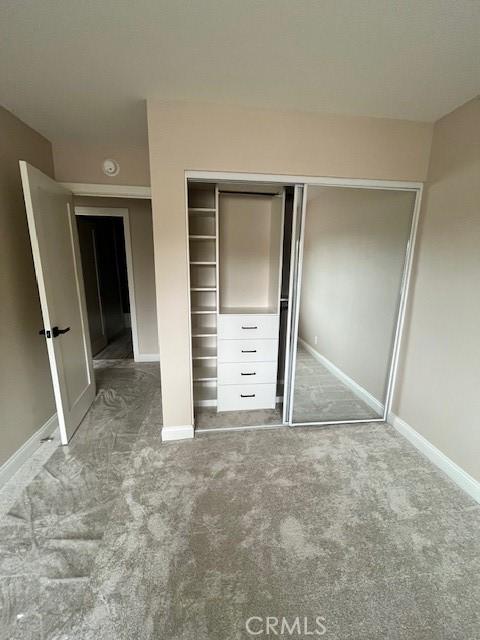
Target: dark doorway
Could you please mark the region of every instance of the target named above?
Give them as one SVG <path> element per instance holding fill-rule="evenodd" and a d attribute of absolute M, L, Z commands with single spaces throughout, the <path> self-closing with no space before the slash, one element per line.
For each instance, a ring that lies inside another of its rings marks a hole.
<path fill-rule="evenodd" d="M 132 336 L 130 324 L 130 308 L 123 218 L 111 216 L 86 216 L 82 215 L 77 217 L 79 239 L 91 339 L 92 353 L 95 359 L 133 359 Z"/>

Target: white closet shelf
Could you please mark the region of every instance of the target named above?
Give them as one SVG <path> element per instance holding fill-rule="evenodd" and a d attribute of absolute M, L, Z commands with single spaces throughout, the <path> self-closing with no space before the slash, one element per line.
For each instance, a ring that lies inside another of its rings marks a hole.
<path fill-rule="evenodd" d="M 217 329 L 214 327 L 203 327 L 205 328 L 193 329 L 192 333 L 192 337 L 197 338 L 209 337 L 213 337 L 217 336 Z"/>
<path fill-rule="evenodd" d="M 195 307 L 191 309 L 191 313 L 194 314 L 216 314 L 217 310 L 216 311 L 216 307 Z"/>
<path fill-rule="evenodd" d="M 191 260 L 190 265 L 197 266 L 214 266 L 216 265 L 216 261 L 192 261 Z"/>
<path fill-rule="evenodd" d="M 194 386 L 194 402 L 199 404 L 206 401 L 217 401 L 217 385 L 205 385 L 196 383 Z M 213 407 L 216 403 L 212 403 Z"/>
<path fill-rule="evenodd" d="M 193 371 L 193 381 L 196 382 L 209 381 L 213 381 L 217 380 L 217 370 L 216 366 L 194 366 Z"/>
<path fill-rule="evenodd" d="M 276 306 L 254 307 L 231 307 L 221 306 L 219 314 L 252 315 L 278 315 L 278 309 Z"/>
<path fill-rule="evenodd" d="M 215 240 L 217 236 L 213 235 L 189 235 L 189 239 L 192 240 Z"/>
<path fill-rule="evenodd" d="M 215 292 L 217 289 L 217 287 L 213 286 L 206 286 L 204 287 L 191 287 L 190 289 L 191 291 L 204 292 Z"/>
<path fill-rule="evenodd" d="M 217 351 L 216 347 L 197 347 L 192 349 L 192 354 L 193 360 L 208 360 L 217 359 Z"/>
<path fill-rule="evenodd" d="M 200 215 L 205 214 L 203 215 L 209 214 L 216 213 L 216 209 L 215 208 L 195 207 L 189 207 L 188 209 L 189 213 L 192 213 Z"/>

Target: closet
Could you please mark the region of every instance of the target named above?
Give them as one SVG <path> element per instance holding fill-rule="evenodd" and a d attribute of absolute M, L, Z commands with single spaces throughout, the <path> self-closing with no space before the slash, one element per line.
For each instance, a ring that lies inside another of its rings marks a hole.
<path fill-rule="evenodd" d="M 292 199 L 283 185 L 188 182 L 188 223 L 191 311 L 193 394 L 195 407 L 215 407 L 217 412 L 273 410 L 282 398 L 277 395 L 283 392 L 283 367 L 285 359 L 285 330 L 281 331 L 282 289 L 289 280 L 284 268 L 284 254 L 290 255 L 290 246 L 285 241 L 286 218 L 291 219 L 288 204 Z"/>
<path fill-rule="evenodd" d="M 419 186 L 345 185 L 294 183 L 226 182 L 200 181 L 187 180 L 190 277 L 193 395 L 196 427 L 202 430 L 286 425 L 309 425 L 384 421 L 390 411 L 413 246 L 419 199 Z"/>

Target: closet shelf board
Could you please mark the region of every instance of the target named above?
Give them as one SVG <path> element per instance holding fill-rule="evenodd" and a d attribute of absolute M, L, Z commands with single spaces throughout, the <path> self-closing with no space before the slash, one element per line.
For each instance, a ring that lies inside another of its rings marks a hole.
<path fill-rule="evenodd" d="M 193 382 L 209 381 L 213 381 L 217 380 L 217 371 L 216 367 L 198 366 L 199 367 L 194 367 L 193 372 Z"/>
<path fill-rule="evenodd" d="M 192 314 L 216 314 L 217 310 L 216 311 L 216 307 L 193 307 L 191 311 Z"/>

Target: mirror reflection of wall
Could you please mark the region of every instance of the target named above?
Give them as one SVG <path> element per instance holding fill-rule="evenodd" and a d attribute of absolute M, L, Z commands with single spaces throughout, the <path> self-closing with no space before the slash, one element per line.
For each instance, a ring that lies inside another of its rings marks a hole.
<path fill-rule="evenodd" d="M 414 211 L 415 193 L 406 191 L 309 186 L 305 217 L 297 350 L 293 400 L 293 422 L 300 423 L 375 419 L 383 416 L 398 312 L 405 256 Z"/>

